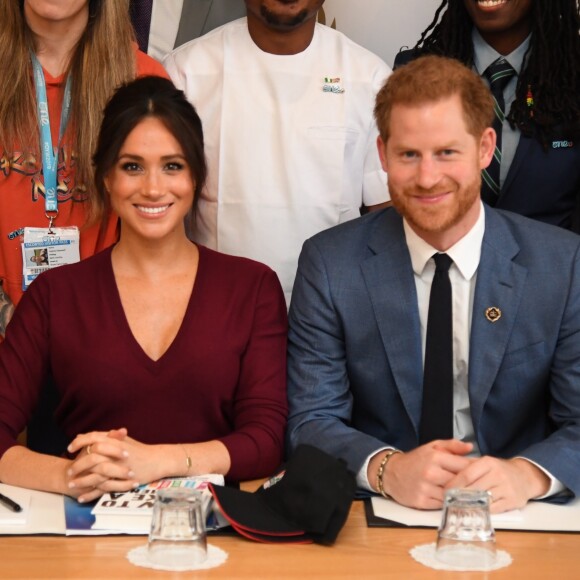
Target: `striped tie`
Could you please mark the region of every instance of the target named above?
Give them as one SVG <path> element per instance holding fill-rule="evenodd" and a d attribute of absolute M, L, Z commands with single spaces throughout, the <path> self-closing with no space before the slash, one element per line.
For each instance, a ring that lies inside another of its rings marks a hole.
<path fill-rule="evenodd" d="M 505 105 L 503 93 L 505 87 L 510 80 L 516 73 L 510 64 L 501 56 L 487 68 L 484 75 L 490 83 L 490 87 L 494 100 L 494 107 L 495 117 L 492 125 L 497 135 L 497 140 L 494 155 L 490 164 L 487 168 L 482 171 L 482 199 L 490 205 L 495 206 L 500 193 L 500 173 L 502 142 L 502 128 L 505 117 Z"/>

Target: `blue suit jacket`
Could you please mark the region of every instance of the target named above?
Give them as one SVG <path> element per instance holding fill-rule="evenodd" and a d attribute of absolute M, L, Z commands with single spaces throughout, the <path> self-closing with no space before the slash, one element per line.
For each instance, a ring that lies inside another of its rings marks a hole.
<path fill-rule="evenodd" d="M 576 231 L 580 231 L 580 143 L 558 138 L 556 134 L 545 150 L 537 139 L 521 135 L 515 155 L 501 189 L 500 195 L 495 207 L 515 212 L 534 219 Z M 394 69 L 407 63 L 417 56 L 413 50 L 406 50 L 398 53 L 395 59 Z"/>
<path fill-rule="evenodd" d="M 422 396 L 422 358 L 419 316 L 414 278 L 401 218 L 392 207 L 323 232 L 304 243 L 290 308 L 289 358 L 289 447 L 308 442 L 346 460 L 352 470 L 359 471 L 366 457 L 386 444 L 407 451 L 417 446 Z M 472 317 L 469 362 L 469 394 L 474 433 L 482 454 L 506 458 L 522 455 L 544 467 L 576 494 L 580 493 L 580 236 L 512 214 L 486 208 L 486 225 L 477 277 Z M 492 305 L 501 309 L 502 316 L 495 324 L 487 320 L 485 310 Z"/>

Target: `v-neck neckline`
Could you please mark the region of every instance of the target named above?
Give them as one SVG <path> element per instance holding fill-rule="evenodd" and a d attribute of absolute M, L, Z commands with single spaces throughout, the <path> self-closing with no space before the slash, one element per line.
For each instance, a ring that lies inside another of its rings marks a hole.
<path fill-rule="evenodd" d="M 196 302 L 195 297 L 199 291 L 198 288 L 203 275 L 199 276 L 203 270 L 202 264 L 205 257 L 201 247 L 197 245 L 198 251 L 198 259 L 197 272 L 185 312 L 177 333 L 168 347 L 162 355 L 156 360 L 152 359 L 145 351 L 134 335 L 129 324 L 122 302 L 112 263 L 112 254 L 113 246 L 109 249 L 108 269 L 108 273 L 113 290 L 112 308 L 121 328 L 123 333 L 126 337 L 127 343 L 131 345 L 131 349 L 137 358 L 143 361 L 143 364 L 153 372 L 158 372 L 165 365 L 165 361 L 171 359 L 173 351 L 177 349 L 181 341 L 181 337 L 184 333 L 184 329 L 194 315 L 194 306 Z"/>

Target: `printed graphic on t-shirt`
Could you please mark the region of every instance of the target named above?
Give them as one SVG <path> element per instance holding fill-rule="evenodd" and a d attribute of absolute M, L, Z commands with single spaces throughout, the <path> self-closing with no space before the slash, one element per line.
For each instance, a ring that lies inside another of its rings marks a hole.
<path fill-rule="evenodd" d="M 0 173 L 9 178 L 12 172 L 22 175 L 31 177 L 31 187 L 30 192 L 32 201 L 37 202 L 45 199 L 45 187 L 43 182 L 41 165 L 34 154 L 20 151 L 15 151 L 11 156 L 5 151 L 0 159 Z M 75 184 L 73 177 L 76 158 L 67 147 L 59 147 L 57 194 L 59 204 L 70 201 L 77 202 L 86 202 L 88 197 L 85 186 Z"/>

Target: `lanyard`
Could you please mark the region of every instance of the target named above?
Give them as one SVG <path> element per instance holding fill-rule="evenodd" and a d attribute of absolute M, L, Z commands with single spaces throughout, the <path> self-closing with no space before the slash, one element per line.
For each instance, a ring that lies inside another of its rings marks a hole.
<path fill-rule="evenodd" d="M 69 73 L 65 85 L 58 142 L 56 147 L 52 148 L 52 142 L 45 77 L 43 70 L 35 54 L 31 53 L 37 101 L 38 120 L 40 128 L 40 135 L 45 193 L 45 211 L 50 223 L 50 229 L 55 216 L 48 215 L 52 212 L 58 213 L 57 186 L 58 158 L 58 149 L 68 122 L 71 106 L 71 79 Z"/>

